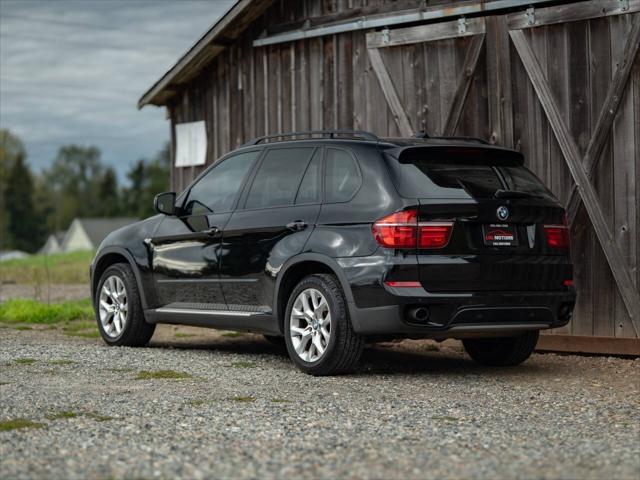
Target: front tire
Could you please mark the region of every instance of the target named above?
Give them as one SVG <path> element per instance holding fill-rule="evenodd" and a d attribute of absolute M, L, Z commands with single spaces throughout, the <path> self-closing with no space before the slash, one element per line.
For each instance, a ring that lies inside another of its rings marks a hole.
<path fill-rule="evenodd" d="M 516 337 L 492 338 L 468 339 L 463 341 L 464 348 L 473 360 L 483 365 L 490 366 L 513 366 L 521 364 L 530 357 L 534 350 L 539 337 L 539 331 L 528 332 Z"/>
<path fill-rule="evenodd" d="M 122 263 L 117 263 L 106 269 L 101 277 L 96 291 L 94 308 L 99 331 L 105 343 L 111 346 L 125 346 L 138 347 L 147 345 L 155 330 L 155 324 L 150 324 L 145 321 L 136 280 L 133 272 L 128 264 Z"/>
<path fill-rule="evenodd" d="M 335 276 L 327 274 L 316 274 L 308 276 L 301 280 L 291 293 L 287 306 L 284 326 L 286 346 L 290 357 L 299 369 L 308 374 L 319 376 L 342 374 L 354 370 L 361 356 L 364 346 L 364 340 L 353 331 L 344 294 Z"/>

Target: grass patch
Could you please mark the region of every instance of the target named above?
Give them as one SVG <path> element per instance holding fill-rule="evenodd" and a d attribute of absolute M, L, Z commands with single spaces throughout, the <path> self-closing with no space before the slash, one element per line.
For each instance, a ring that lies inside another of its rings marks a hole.
<path fill-rule="evenodd" d="M 92 419 L 98 422 L 103 422 L 113 420 L 113 417 L 112 417 L 105 415 L 100 414 L 96 412 L 86 412 L 84 415 L 87 417 Z"/>
<path fill-rule="evenodd" d="M 65 335 L 73 337 L 77 337 L 93 339 L 100 338 L 101 336 L 99 332 L 97 331 L 79 332 L 75 331 L 77 332 L 65 332 Z"/>
<path fill-rule="evenodd" d="M 87 283 L 89 267 L 94 254 L 93 250 L 49 255 L 35 255 L 22 259 L 9 260 L 2 262 L 1 280 L 19 284 L 42 285 L 48 282 L 52 284 L 70 284 Z"/>
<path fill-rule="evenodd" d="M 147 370 L 138 372 L 137 380 L 158 379 L 187 379 L 192 378 L 192 375 L 184 372 L 169 370 L 145 371 Z"/>
<path fill-rule="evenodd" d="M 243 336 L 246 334 L 239 332 L 226 332 L 221 334 L 222 336 L 227 337 L 234 338 Z"/>
<path fill-rule="evenodd" d="M 234 401 L 242 403 L 250 403 L 255 401 L 256 399 L 255 397 L 251 396 L 236 396 L 231 399 Z"/>
<path fill-rule="evenodd" d="M 272 401 L 270 402 L 275 403 L 290 403 L 290 400 L 279 398 L 274 398 L 270 400 Z"/>
<path fill-rule="evenodd" d="M 59 412 L 52 413 L 45 416 L 48 420 L 69 419 L 70 419 L 78 417 L 78 414 L 72 411 L 57 411 Z"/>
<path fill-rule="evenodd" d="M 207 402 L 207 400 L 201 399 L 195 399 L 188 401 L 188 404 L 195 407 L 205 405 Z"/>
<path fill-rule="evenodd" d="M 88 320 L 93 318 L 93 308 L 89 299 L 78 301 L 69 301 L 58 303 L 47 304 L 30 299 L 13 299 L 0 304 L 0 321 L 8 323 L 31 324 L 45 324 L 68 323 L 77 320 Z"/>
<path fill-rule="evenodd" d="M 77 363 L 77 362 L 70 360 L 64 359 L 60 359 L 62 360 L 55 360 L 48 362 L 52 365 L 64 366 L 65 365 L 72 365 Z"/>
<path fill-rule="evenodd" d="M 30 365 L 35 363 L 36 361 L 36 359 L 32 358 L 19 358 L 15 360 L 16 365 L 17 364 L 24 365 Z"/>
<path fill-rule="evenodd" d="M 432 419 L 433 420 L 449 422 L 456 422 L 458 419 L 456 417 L 450 416 L 445 416 L 433 416 Z"/>
<path fill-rule="evenodd" d="M 32 327 L 28 326 L 18 326 L 13 328 L 16 330 L 23 331 L 32 330 Z"/>
<path fill-rule="evenodd" d="M 186 338 L 196 336 L 195 334 L 185 333 L 178 332 L 174 334 L 175 338 Z"/>
<path fill-rule="evenodd" d="M 30 420 L 23 418 L 15 418 L 17 419 L 4 420 L 0 421 L 0 431 L 9 431 L 18 429 L 31 428 L 43 428 L 45 425 L 41 423 L 34 422 Z"/>
<path fill-rule="evenodd" d="M 257 365 L 255 363 L 246 361 L 240 361 L 238 362 L 234 362 L 230 365 L 235 368 L 255 368 Z"/>

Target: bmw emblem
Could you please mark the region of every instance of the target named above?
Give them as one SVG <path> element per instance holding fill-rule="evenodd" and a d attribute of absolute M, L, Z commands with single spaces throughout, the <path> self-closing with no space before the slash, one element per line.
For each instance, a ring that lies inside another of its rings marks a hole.
<path fill-rule="evenodd" d="M 509 217 L 509 212 L 508 208 L 504 206 L 500 206 L 497 210 L 497 216 L 499 220 L 504 221 Z"/>

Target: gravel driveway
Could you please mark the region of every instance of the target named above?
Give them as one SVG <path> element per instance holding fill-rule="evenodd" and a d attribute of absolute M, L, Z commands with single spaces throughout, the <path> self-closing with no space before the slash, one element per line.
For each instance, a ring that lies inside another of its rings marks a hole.
<path fill-rule="evenodd" d="M 255 335 L 232 336 L 189 328 L 161 327 L 151 349 L 109 348 L 94 340 L 65 337 L 56 332 L 0 329 L 0 420 L 22 418 L 38 423 L 41 427 L 0 431 L 0 478 L 203 478 L 207 477 L 438 478 L 640 478 L 640 361 L 613 358 L 537 355 L 518 369 L 487 369 L 474 365 L 457 346 L 437 349 L 432 344 L 414 341 L 379 345 L 366 351 L 359 375 L 318 379 L 299 373 L 278 349 Z M 136 379 L 148 376 L 177 376 L 184 372 L 189 378 Z"/>

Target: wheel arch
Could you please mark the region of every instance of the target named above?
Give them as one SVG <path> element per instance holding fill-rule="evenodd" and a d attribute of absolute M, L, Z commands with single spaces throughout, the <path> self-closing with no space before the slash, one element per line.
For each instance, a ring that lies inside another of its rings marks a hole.
<path fill-rule="evenodd" d="M 117 247 L 109 247 L 100 251 L 94 261 L 91 276 L 91 296 L 95 302 L 96 291 L 101 277 L 105 270 L 116 263 L 128 263 L 134 274 L 140 296 L 140 299 L 143 311 L 147 309 L 147 303 L 145 293 L 141 279 L 139 270 L 133 256 L 126 249 Z"/>
<path fill-rule="evenodd" d="M 281 269 L 276 281 L 274 294 L 274 305 L 273 312 L 276 317 L 279 331 L 284 333 L 284 322 L 285 312 L 289 296 L 291 292 L 300 280 L 306 276 L 317 273 L 326 273 L 335 275 L 338 280 L 343 291 L 350 311 L 350 317 L 353 318 L 352 308 L 354 301 L 350 285 L 344 272 L 335 260 L 324 255 L 312 253 L 304 253 L 296 256 L 288 260 Z"/>

